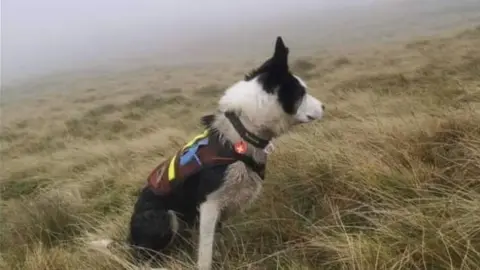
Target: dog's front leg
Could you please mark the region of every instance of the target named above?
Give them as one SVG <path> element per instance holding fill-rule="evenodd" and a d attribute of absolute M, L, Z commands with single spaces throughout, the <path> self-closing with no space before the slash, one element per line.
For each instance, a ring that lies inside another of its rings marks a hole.
<path fill-rule="evenodd" d="M 216 224 L 215 237 L 214 241 L 216 244 L 216 248 L 214 248 L 214 256 L 216 257 L 220 257 L 222 253 L 225 249 L 225 241 L 222 229 L 223 229 L 223 223 L 221 220 Z"/>
<path fill-rule="evenodd" d="M 200 223 L 198 251 L 197 265 L 200 270 L 210 270 L 211 268 L 212 260 L 213 244 L 215 236 L 215 229 L 219 215 L 220 211 L 220 207 L 218 201 L 212 199 L 208 199 L 200 205 Z"/>

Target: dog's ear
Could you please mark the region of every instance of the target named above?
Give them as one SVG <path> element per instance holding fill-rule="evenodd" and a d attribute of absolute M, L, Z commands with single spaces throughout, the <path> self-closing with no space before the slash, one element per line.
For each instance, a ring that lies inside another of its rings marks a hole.
<path fill-rule="evenodd" d="M 207 114 L 209 115 L 205 115 L 201 117 L 201 124 L 207 127 L 210 127 L 214 121 L 215 119 L 215 115 L 213 114 Z"/>
<path fill-rule="evenodd" d="M 289 51 L 288 47 L 286 47 L 281 36 L 278 36 L 276 40 L 275 49 L 274 54 L 272 58 L 275 64 L 279 65 L 283 68 L 288 68 L 288 57 Z"/>
<path fill-rule="evenodd" d="M 269 91 L 279 84 L 279 83 L 289 72 L 288 61 L 288 57 L 289 49 L 285 45 L 281 37 L 279 35 L 276 40 L 274 54 L 258 68 L 249 73 L 245 76 L 245 80 L 248 81 L 262 74 L 267 75 L 262 79 L 263 81 L 264 89 L 269 89 Z"/>

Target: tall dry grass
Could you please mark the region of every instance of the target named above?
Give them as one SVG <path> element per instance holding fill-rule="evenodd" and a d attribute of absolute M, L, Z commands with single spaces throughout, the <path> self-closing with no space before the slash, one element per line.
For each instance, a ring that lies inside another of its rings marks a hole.
<path fill-rule="evenodd" d="M 337 56 L 323 55 L 297 61 L 292 67 L 307 78 L 311 91 L 327 105 L 327 114 L 322 122 L 297 128 L 277 141 L 277 151 L 270 157 L 263 195 L 252 208 L 229 222 L 225 230 L 227 241 L 216 261 L 218 268 L 226 269 L 480 269 L 480 27 L 453 36 L 420 41 L 363 53 Z M 198 121 L 201 114 L 211 111 L 226 85 L 239 78 L 238 70 L 231 68 L 231 75 L 222 74 L 220 81 L 214 81 L 219 73 L 197 75 L 194 71 L 179 71 L 187 86 L 151 85 L 163 74 L 154 74 L 156 79 L 140 78 L 145 84 L 124 85 L 121 91 L 115 91 L 117 86 L 62 93 L 4 106 L 2 114 L 1 151 L 2 160 L 0 242 L 0 266 L 4 269 L 40 270 L 47 269 L 133 269 L 126 253 L 119 248 L 111 253 L 89 249 L 84 242 L 97 236 L 124 239 L 133 202 L 149 170 L 201 128 Z M 195 258 L 186 253 L 171 259 L 171 269 L 190 269 Z M 192 90 L 195 81 L 205 82 Z M 167 73 L 169 79 L 177 73 Z"/>

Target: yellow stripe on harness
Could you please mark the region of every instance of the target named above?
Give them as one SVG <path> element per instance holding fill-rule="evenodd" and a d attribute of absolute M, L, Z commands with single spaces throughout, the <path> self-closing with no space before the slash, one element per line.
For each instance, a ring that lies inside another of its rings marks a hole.
<path fill-rule="evenodd" d="M 168 168 L 168 180 L 170 181 L 174 180 L 176 176 L 175 169 L 176 159 L 177 155 L 174 155 L 172 159 L 170 160 Z M 206 130 L 201 134 L 200 134 L 195 137 L 182 148 L 182 151 L 193 145 L 195 142 L 208 136 L 208 130 Z"/>
<path fill-rule="evenodd" d="M 208 130 L 206 130 L 201 134 L 200 134 L 195 137 L 182 148 L 182 150 L 184 150 L 194 144 L 197 140 L 205 138 L 207 135 L 208 137 Z"/>
<path fill-rule="evenodd" d="M 174 155 L 169 164 L 168 171 L 168 180 L 171 181 L 175 178 L 176 174 L 175 176 L 175 167 L 176 155 Z"/>

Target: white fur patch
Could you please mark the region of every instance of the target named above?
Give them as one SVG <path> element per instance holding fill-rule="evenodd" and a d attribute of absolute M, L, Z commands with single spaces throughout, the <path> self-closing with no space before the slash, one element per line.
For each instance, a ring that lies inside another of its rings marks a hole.
<path fill-rule="evenodd" d="M 213 244 L 215 237 L 215 229 L 220 212 L 220 206 L 217 200 L 209 196 L 205 202 L 200 205 L 200 223 L 198 251 L 197 266 L 199 270 L 210 270 L 212 263 L 213 248 Z"/>
<path fill-rule="evenodd" d="M 253 125 L 257 126 L 261 126 L 276 120 L 284 115 L 284 113 L 280 105 L 277 100 L 277 96 L 273 94 L 270 94 L 264 91 L 260 83 L 259 84 L 256 78 L 250 81 L 241 81 L 236 83 L 227 89 L 219 102 L 219 108 L 221 111 L 232 110 L 240 111 L 249 118 Z"/>
<path fill-rule="evenodd" d="M 170 223 L 172 230 L 173 233 L 176 234 L 178 233 L 179 227 L 179 223 L 178 218 L 175 212 L 171 210 L 169 210 L 168 213 L 170 216 Z"/>
<path fill-rule="evenodd" d="M 323 104 L 317 99 L 307 93 L 304 98 L 297 111 L 295 118 L 299 121 L 305 123 L 315 120 L 321 119 L 323 115 Z M 298 76 L 294 75 L 298 81 L 304 88 L 308 90 L 307 84 Z"/>
<path fill-rule="evenodd" d="M 286 116 L 278 100 L 277 95 L 268 93 L 263 90 L 257 78 L 250 81 L 241 81 L 236 83 L 227 89 L 219 102 L 219 109 L 222 111 L 230 110 L 241 111 L 255 127 L 267 126 L 275 131 L 283 131 L 286 127 Z M 307 93 L 304 97 L 300 105 L 294 118 L 301 123 L 307 123 L 312 121 L 321 119 L 323 116 L 323 104 L 318 99 Z M 300 77 L 296 76 L 295 77 L 303 87 L 308 88 L 305 82 Z"/>
<path fill-rule="evenodd" d="M 299 121 L 305 123 L 315 120 L 321 119 L 323 115 L 323 104 L 318 100 L 312 96 L 308 94 L 306 94 L 296 113 L 295 118 Z"/>

